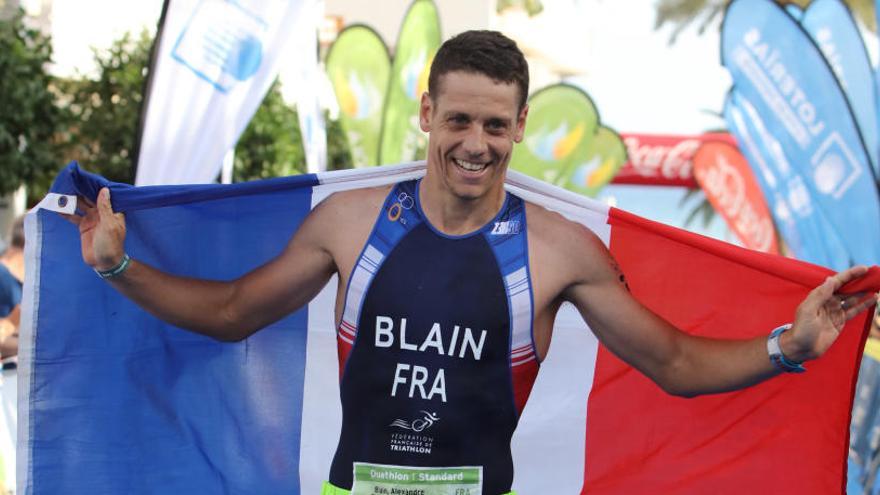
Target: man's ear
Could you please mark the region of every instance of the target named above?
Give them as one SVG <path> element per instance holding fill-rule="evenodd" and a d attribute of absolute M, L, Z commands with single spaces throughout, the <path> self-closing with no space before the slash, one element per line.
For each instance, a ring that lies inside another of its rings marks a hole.
<path fill-rule="evenodd" d="M 421 97 L 419 115 L 419 121 L 421 130 L 426 133 L 430 132 L 431 128 L 431 118 L 433 110 L 433 102 L 428 92 L 424 92 Z"/>
<path fill-rule="evenodd" d="M 523 108 L 518 115 L 515 130 L 514 138 L 514 142 L 519 143 L 521 142 L 524 136 L 524 132 L 528 113 L 529 108 L 527 103 Z"/>

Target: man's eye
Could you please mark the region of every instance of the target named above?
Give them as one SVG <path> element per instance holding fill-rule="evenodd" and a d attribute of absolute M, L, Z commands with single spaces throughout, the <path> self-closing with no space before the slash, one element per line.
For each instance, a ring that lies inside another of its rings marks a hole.
<path fill-rule="evenodd" d="M 507 127 L 504 122 L 498 121 L 493 121 L 489 120 L 486 125 L 487 129 L 494 132 L 500 132 L 504 131 Z"/>

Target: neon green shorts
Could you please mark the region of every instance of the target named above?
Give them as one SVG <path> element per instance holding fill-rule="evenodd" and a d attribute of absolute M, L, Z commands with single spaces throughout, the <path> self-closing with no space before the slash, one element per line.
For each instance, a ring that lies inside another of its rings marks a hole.
<path fill-rule="evenodd" d="M 350 491 L 333 486 L 329 482 L 325 482 L 322 489 L 321 495 L 350 495 Z M 504 495 L 516 495 L 515 492 L 510 492 Z"/>

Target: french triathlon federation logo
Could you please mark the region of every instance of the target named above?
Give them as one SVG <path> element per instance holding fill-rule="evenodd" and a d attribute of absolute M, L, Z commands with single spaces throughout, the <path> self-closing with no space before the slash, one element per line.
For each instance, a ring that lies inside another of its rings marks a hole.
<path fill-rule="evenodd" d="M 410 421 L 399 419 L 394 420 L 389 426 L 397 430 L 406 430 L 393 432 L 390 437 L 390 450 L 400 452 L 406 452 L 420 454 L 431 454 L 434 442 L 434 438 L 423 433 L 432 427 L 441 418 L 435 413 L 422 410 L 422 416 Z"/>
<path fill-rule="evenodd" d="M 421 432 L 431 427 L 434 423 L 440 419 L 435 413 L 428 412 L 423 410 L 424 411 L 419 411 L 424 415 L 410 422 L 401 419 L 397 419 L 392 422 L 390 426 L 400 428 L 417 432 Z"/>

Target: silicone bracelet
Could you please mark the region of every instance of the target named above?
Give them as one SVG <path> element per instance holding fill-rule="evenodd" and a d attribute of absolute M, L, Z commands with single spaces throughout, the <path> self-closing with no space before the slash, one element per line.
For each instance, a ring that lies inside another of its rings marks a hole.
<path fill-rule="evenodd" d="M 767 347 L 769 358 L 771 362 L 777 370 L 787 373 L 802 373 L 806 371 L 803 365 L 792 361 L 786 358 L 779 344 L 780 335 L 791 328 L 792 324 L 789 323 L 776 328 L 769 334 L 767 342 Z"/>
<path fill-rule="evenodd" d="M 131 260 L 130 256 L 126 253 L 124 253 L 122 260 L 114 267 L 108 270 L 102 271 L 94 269 L 95 273 L 99 275 L 103 279 L 108 279 L 116 277 L 120 275 L 127 270 L 128 267 L 130 266 Z"/>

